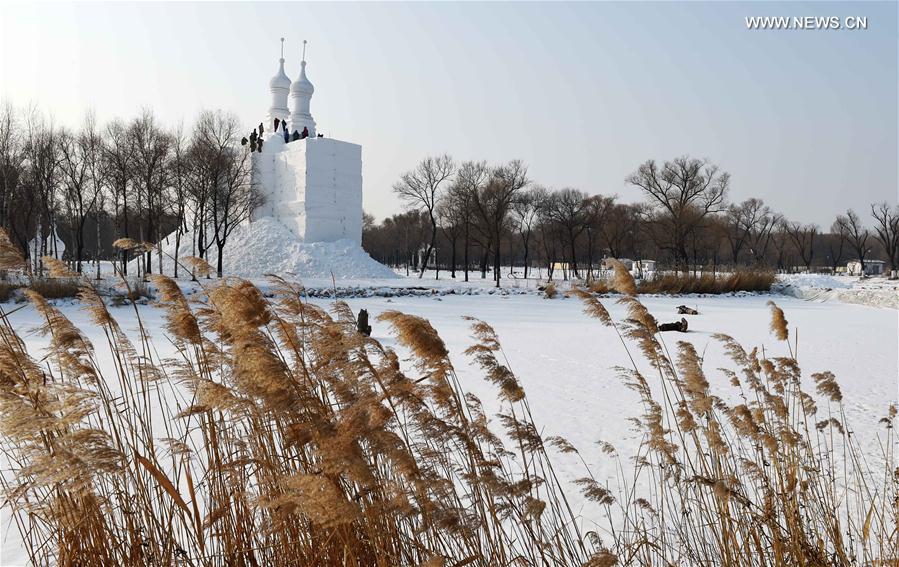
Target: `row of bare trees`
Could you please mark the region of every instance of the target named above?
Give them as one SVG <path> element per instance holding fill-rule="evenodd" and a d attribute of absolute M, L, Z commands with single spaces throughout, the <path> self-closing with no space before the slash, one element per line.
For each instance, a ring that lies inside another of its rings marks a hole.
<path fill-rule="evenodd" d="M 558 265 L 573 277 L 590 277 L 603 257 L 654 259 L 671 268 L 689 270 L 750 266 L 788 271 L 824 269 L 835 271 L 849 260 L 884 258 L 892 269 L 899 267 L 899 207 L 880 202 L 871 206 L 871 229 L 853 209 L 836 216 L 828 232 L 815 225 L 789 220 L 755 197 L 738 203 L 727 202 L 731 176 L 707 161 L 682 156 L 660 164 L 651 160 L 642 164 L 625 181 L 643 191 L 644 203 L 620 203 L 616 196 L 592 195 L 570 187 L 552 191 L 529 180 L 526 166 L 518 161 L 491 167 L 483 162 L 457 162 L 447 155 L 425 158 L 395 184 L 394 190 L 408 209 L 377 224 L 370 216 L 365 221 L 364 246 L 379 261 L 424 273 L 427 268 L 455 272 L 461 269 L 467 282 L 470 270 L 479 269 L 485 279 L 489 270 L 498 285 L 501 265 L 518 266 L 524 278 L 534 266 L 545 267 L 549 278 Z"/>
<path fill-rule="evenodd" d="M 217 248 L 218 272 L 222 272 L 222 253 L 230 233 L 259 202 L 259 194 L 250 184 L 251 160 L 247 149 L 238 144 L 242 131 L 236 116 L 220 112 L 201 112 L 189 133 L 163 127 L 148 109 L 129 122 L 116 120 L 101 126 L 90 113 L 78 129 L 59 128 L 34 108 L 20 112 L 7 104 L 0 109 L 0 224 L 32 259 L 34 268 L 40 270 L 40 258 L 47 254 L 57 256 L 55 232 L 68 244 L 64 258 L 80 273 L 87 259 L 111 258 L 111 241 L 121 238 L 156 244 L 173 232 L 176 254 L 182 235 L 191 234 L 193 254 L 204 258 L 211 247 Z M 139 261 L 141 271 L 153 272 L 152 252 L 145 252 Z M 120 268 L 127 275 L 129 252 L 126 248 L 119 253 Z M 156 271 L 163 271 L 162 249 L 159 245 Z M 173 275 L 177 276 L 178 264 L 175 260 Z"/>

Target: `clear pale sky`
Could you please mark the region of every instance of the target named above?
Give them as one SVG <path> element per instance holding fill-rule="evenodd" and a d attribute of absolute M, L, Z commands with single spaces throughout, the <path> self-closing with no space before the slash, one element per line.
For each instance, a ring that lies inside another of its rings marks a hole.
<path fill-rule="evenodd" d="M 142 107 L 150 107 L 165 124 L 190 123 L 201 109 L 225 109 L 237 113 L 249 129 L 262 120 L 269 105 L 268 79 L 276 73 L 280 36 L 287 37 L 286 71 L 293 80 L 299 71 L 301 39 L 308 39 L 308 76 L 317 88 L 310 107 L 322 134 L 363 145 L 365 209 L 381 218 L 401 209 L 390 189 L 397 177 L 426 155 L 446 152 L 459 159 L 525 160 L 535 181 L 551 187 L 573 186 L 591 193 L 617 194 L 626 202 L 643 198 L 622 180 L 647 158 L 662 160 L 685 154 L 708 158 L 732 174 L 732 200 L 758 196 L 793 219 L 829 226 L 834 214 L 852 206 L 867 216 L 869 202 L 897 198 L 897 3 L 825 3 L 731 2 L 611 3 L 396 3 L 0 4 L 0 98 L 20 106 L 32 103 L 52 114 L 57 124 L 78 125 L 89 108 L 101 119 L 134 117 Z M 746 16 L 865 16 L 867 31 L 830 30 L 749 31 L 744 23 Z"/>

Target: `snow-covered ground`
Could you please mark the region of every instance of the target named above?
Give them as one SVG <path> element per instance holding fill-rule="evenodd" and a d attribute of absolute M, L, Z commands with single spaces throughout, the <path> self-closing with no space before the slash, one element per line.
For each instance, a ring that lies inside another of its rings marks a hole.
<path fill-rule="evenodd" d="M 637 395 L 624 386 L 611 367 L 628 363 L 627 354 L 614 331 L 583 314 L 580 300 L 569 298 L 545 299 L 531 289 L 530 293 L 495 295 L 484 293 L 473 295 L 449 294 L 351 297 L 346 300 L 354 311 L 365 307 L 372 316 L 373 336 L 388 345 L 397 346 L 386 327 L 374 318 L 384 310 L 395 309 L 428 318 L 446 342 L 464 388 L 480 396 L 491 414 L 498 409 L 494 389 L 461 352 L 472 343 L 468 324 L 461 315 L 473 315 L 495 326 L 512 369 L 517 373 L 530 399 L 535 418 L 544 436 L 563 435 L 578 447 L 598 478 L 614 483 L 615 465 L 594 443 L 599 440 L 612 442 L 626 464 L 640 440 L 627 419 L 640 413 Z M 849 304 L 839 301 L 815 302 L 786 296 L 774 297 L 785 311 L 792 332 L 798 328 L 798 356 L 804 375 L 831 369 L 839 379 L 847 405 L 849 421 L 859 442 L 875 456 L 877 421 L 897 398 L 897 346 L 899 321 L 894 309 Z M 662 336 L 670 350 L 679 339 L 695 343 L 713 387 L 728 397 L 728 381 L 716 369 L 729 364 L 711 333 L 726 332 L 748 347 L 764 345 L 769 355 L 785 354 L 787 348 L 768 333 L 770 312 L 764 303 L 772 297 L 762 294 L 700 297 L 644 297 L 643 302 L 661 322 L 679 319 L 674 309 L 682 303 L 698 309 L 701 315 L 689 317 L 689 334 L 667 333 Z M 15 527 L 6 508 L 0 510 L 3 543 L 0 549 L 0 566 L 25 564 Z M 48 342 L 30 330 L 38 324 L 38 316 L 29 304 L 12 314 L 11 321 L 32 347 L 41 348 Z M 161 329 L 163 311 L 155 306 L 139 306 L 144 323 L 151 332 L 162 357 L 169 347 Z M 75 301 L 57 304 L 102 349 L 105 343 Z M 587 528 L 604 523 L 600 510 L 582 500 L 571 485 L 570 493 Z M 584 475 L 582 465 L 568 454 L 558 456 L 560 475 L 568 482 Z M 134 314 L 129 306 L 111 309 L 127 331 L 136 334 Z M 388 282 L 358 281 L 359 285 L 438 286 L 438 282 L 409 279 Z M 617 321 L 624 317 L 623 310 L 610 298 L 603 301 Z M 327 298 L 312 298 L 315 303 L 327 306 Z"/>

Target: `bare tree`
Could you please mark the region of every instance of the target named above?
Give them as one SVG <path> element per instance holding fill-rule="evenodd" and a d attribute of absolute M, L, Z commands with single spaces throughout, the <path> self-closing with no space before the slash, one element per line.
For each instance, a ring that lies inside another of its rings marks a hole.
<path fill-rule="evenodd" d="M 25 161 L 24 140 L 15 114 L 15 110 L 11 104 L 7 103 L 0 110 L 0 226 L 12 234 L 11 217 L 14 203 L 18 202 L 18 197 L 25 173 Z"/>
<path fill-rule="evenodd" d="M 848 238 L 848 228 L 845 217 L 839 214 L 831 227 L 831 233 L 827 235 L 829 263 L 834 274 L 837 272 L 837 268 L 841 265 L 844 259 L 845 249 Z"/>
<path fill-rule="evenodd" d="M 725 235 L 729 245 L 732 261 L 735 265 L 739 263 L 739 256 L 745 247 L 751 247 L 755 237 L 761 232 L 770 232 L 769 222 L 772 214 L 769 207 L 765 205 L 761 199 L 751 198 L 739 204 L 733 204 L 728 207 L 724 216 L 726 230 Z"/>
<path fill-rule="evenodd" d="M 219 112 L 203 112 L 194 128 L 192 159 L 206 185 L 205 190 L 208 211 L 205 218 L 218 252 L 216 270 L 219 277 L 223 275 L 223 257 L 228 238 L 234 229 L 248 218 L 253 210 L 261 204 L 262 199 L 258 190 L 251 182 L 252 156 L 249 147 L 242 147 L 239 143 L 240 135 L 239 120 L 234 114 Z"/>
<path fill-rule="evenodd" d="M 748 236 L 749 250 L 756 265 L 765 264 L 767 261 L 769 248 L 776 234 L 783 221 L 782 215 L 770 212 L 761 216 L 759 221 L 754 229 L 750 231 Z"/>
<path fill-rule="evenodd" d="M 871 212 L 876 222 L 874 228 L 876 237 L 882 245 L 889 261 L 889 269 L 892 270 L 899 268 L 899 205 L 891 207 L 885 202 L 875 204 L 871 205 Z"/>
<path fill-rule="evenodd" d="M 803 224 L 799 222 L 784 222 L 784 230 L 796 249 L 807 271 L 811 271 L 815 240 L 818 233 L 818 226 L 814 224 Z"/>
<path fill-rule="evenodd" d="M 428 157 L 421 161 L 416 168 L 403 174 L 399 182 L 394 185 L 393 190 L 406 204 L 409 210 L 418 210 L 427 214 L 431 228 L 430 240 L 427 246 L 419 277 L 423 277 L 429 259 L 436 244 L 438 226 L 436 210 L 442 195 L 441 189 L 449 182 L 455 171 L 455 164 L 451 157 L 445 154 L 437 157 Z"/>
<path fill-rule="evenodd" d="M 569 254 L 569 260 L 572 272 L 575 277 L 579 276 L 578 271 L 576 249 L 578 239 L 587 227 L 585 214 L 587 194 L 583 192 L 569 187 L 555 192 L 555 198 L 548 202 L 547 211 L 549 218 L 559 226 L 566 242 Z"/>
<path fill-rule="evenodd" d="M 34 239 L 36 246 L 32 259 L 34 263 L 34 269 L 39 272 L 43 266 L 42 259 L 43 255 L 51 255 L 58 258 L 60 251 L 56 249 L 56 214 L 59 209 L 57 201 L 57 188 L 60 171 L 60 146 L 57 142 L 57 131 L 52 122 L 48 122 L 33 107 L 26 115 L 26 158 L 28 163 L 25 192 L 29 195 L 28 212 L 29 216 L 33 214 L 33 221 L 19 226 L 25 232 L 16 235 L 24 240 L 22 248 L 27 248 L 28 240 Z"/>
<path fill-rule="evenodd" d="M 134 144 L 134 156 L 135 178 L 138 183 L 138 208 L 143 204 L 147 230 L 147 235 L 141 234 L 141 240 L 156 242 L 161 240 L 159 230 L 166 207 L 165 196 L 169 173 L 169 159 L 173 144 L 172 137 L 157 124 L 155 117 L 150 110 L 145 109 L 129 128 L 129 132 Z M 147 250 L 145 260 L 145 273 L 151 273 L 151 252 Z M 157 246 L 159 271 L 162 272 L 162 256 L 161 245 Z"/>
<path fill-rule="evenodd" d="M 632 245 L 640 219 L 639 206 L 624 204 L 616 204 L 613 197 L 606 197 L 611 200 L 608 204 L 609 209 L 604 217 L 604 221 L 598 224 L 602 237 L 603 243 L 610 256 L 614 258 L 620 258 L 624 255 L 626 246 Z"/>
<path fill-rule="evenodd" d="M 706 215 L 722 211 L 729 184 L 730 176 L 705 160 L 692 159 L 685 156 L 664 163 L 660 168 L 653 159 L 640 166 L 636 172 L 626 178 L 627 182 L 641 189 L 653 205 L 661 214 L 656 217 L 661 226 L 657 235 L 661 246 L 674 254 L 676 260 L 685 268 L 688 261 L 687 247 L 689 235 L 700 226 Z"/>
<path fill-rule="evenodd" d="M 477 198 L 489 178 L 489 170 L 485 162 L 468 161 L 459 165 L 453 184 L 449 187 L 447 198 L 453 203 L 453 207 L 462 218 L 463 228 L 463 259 L 464 281 L 469 282 L 470 254 L 473 227 L 475 220 Z"/>
<path fill-rule="evenodd" d="M 534 186 L 520 193 L 512 204 L 513 224 L 521 239 L 523 250 L 524 276 L 526 280 L 528 275 L 532 235 L 537 226 L 540 213 L 546 203 L 548 190 L 541 186 Z"/>
<path fill-rule="evenodd" d="M 170 198 L 172 204 L 171 209 L 176 218 L 177 226 L 175 232 L 175 252 L 173 260 L 173 274 L 176 279 L 179 274 L 179 257 L 181 238 L 187 228 L 187 215 L 190 171 L 191 165 L 188 142 L 185 137 L 181 126 L 172 134 L 173 148 L 170 170 L 170 185 L 168 189 Z"/>
<path fill-rule="evenodd" d="M 506 227 L 511 207 L 517 195 L 529 182 L 527 175 L 527 167 L 521 162 L 516 160 L 494 168 L 491 172 L 489 180 L 482 190 L 478 193 L 475 206 L 486 233 L 490 235 L 494 244 L 494 276 L 496 287 L 500 287 L 501 277 L 501 256 L 500 245 L 503 233 Z"/>
<path fill-rule="evenodd" d="M 75 249 L 73 259 L 77 273 L 81 273 L 85 244 L 85 228 L 88 218 L 96 215 L 97 204 L 103 190 L 103 183 L 100 164 L 102 157 L 101 141 L 93 114 L 89 113 L 86 117 L 81 130 L 76 133 L 61 130 L 58 141 L 61 155 L 60 166 L 63 209 L 67 214 L 67 219 Z"/>
<path fill-rule="evenodd" d="M 608 220 L 615 207 L 615 197 L 599 195 L 594 195 L 589 197 L 585 201 L 584 212 L 586 233 L 587 237 L 588 269 L 589 278 L 593 278 L 593 269 L 597 243 L 604 237 L 604 227 L 608 224 Z"/>
<path fill-rule="evenodd" d="M 850 208 L 842 218 L 842 222 L 845 224 L 847 233 L 847 240 L 857 257 L 861 267 L 861 273 L 864 274 L 866 256 L 870 251 L 868 244 L 870 233 L 863 224 L 859 216 Z"/>
<path fill-rule="evenodd" d="M 450 263 L 451 277 L 456 278 L 457 256 L 457 247 L 459 239 L 463 236 L 467 219 L 467 213 L 464 209 L 460 200 L 453 198 L 452 194 L 448 191 L 438 204 L 436 213 L 438 218 L 439 225 L 446 239 L 450 244 Z"/>
<path fill-rule="evenodd" d="M 776 254 L 776 268 L 785 272 L 787 264 L 792 264 L 791 258 L 788 256 L 790 243 L 791 243 L 786 226 L 787 222 L 783 218 L 779 218 L 770 229 L 770 241 L 774 246 Z"/>
<path fill-rule="evenodd" d="M 129 203 L 135 176 L 135 168 L 134 159 L 135 151 L 133 141 L 126 126 L 120 121 L 116 120 L 106 125 L 105 133 L 105 142 L 103 148 L 103 164 L 104 174 L 109 184 L 112 202 L 115 229 L 114 233 L 117 238 L 131 238 L 129 211 Z M 120 249 L 121 272 L 126 276 L 129 257 L 129 249 Z"/>

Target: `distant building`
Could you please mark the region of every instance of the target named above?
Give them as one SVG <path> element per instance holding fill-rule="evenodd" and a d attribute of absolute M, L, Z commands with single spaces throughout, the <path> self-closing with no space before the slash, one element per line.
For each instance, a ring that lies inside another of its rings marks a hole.
<path fill-rule="evenodd" d="M 880 260 L 864 260 L 864 269 L 862 272 L 862 265 L 860 261 L 855 260 L 847 263 L 846 270 L 849 275 L 862 275 L 863 272 L 865 276 L 878 275 L 882 275 L 885 270 L 885 262 Z"/>
<path fill-rule="evenodd" d="M 643 259 L 634 262 L 634 268 L 642 275 L 648 272 L 654 272 L 656 269 L 656 260 L 649 260 Z"/>
<path fill-rule="evenodd" d="M 618 261 L 623 265 L 625 269 L 629 271 L 634 268 L 634 261 L 630 259 L 624 258 L 619 258 Z M 612 268 L 611 260 L 616 260 L 613 258 L 603 258 L 601 265 L 602 269 L 607 270 L 611 270 Z"/>

